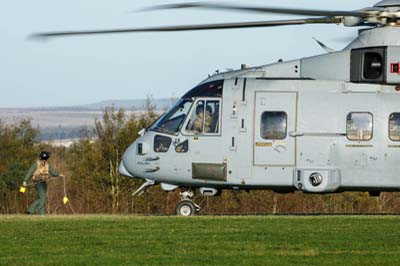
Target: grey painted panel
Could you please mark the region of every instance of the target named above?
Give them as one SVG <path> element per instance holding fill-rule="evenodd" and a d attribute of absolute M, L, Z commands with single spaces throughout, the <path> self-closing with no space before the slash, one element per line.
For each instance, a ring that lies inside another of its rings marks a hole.
<path fill-rule="evenodd" d="M 400 46 L 400 38 L 399 40 L 400 28 L 398 27 L 376 27 L 378 28 L 363 29 L 359 31 L 359 36 L 343 50 L 349 50 L 359 48 L 371 47 L 392 46 Z"/>
<path fill-rule="evenodd" d="M 400 84 L 400 47 L 388 47 L 387 50 L 387 63 L 386 67 L 387 71 L 387 83 L 396 84 Z"/>
<path fill-rule="evenodd" d="M 294 61 L 283 62 L 279 62 L 274 64 L 262 66 L 263 71 L 265 71 L 265 77 L 268 78 L 300 78 L 300 71 L 301 61 L 299 60 L 292 60 Z"/>
<path fill-rule="evenodd" d="M 343 52 L 338 52 L 326 54 L 318 56 L 307 58 L 301 60 L 301 78 L 307 78 L 323 80 L 333 80 L 350 81 L 350 51 L 341 51 Z"/>

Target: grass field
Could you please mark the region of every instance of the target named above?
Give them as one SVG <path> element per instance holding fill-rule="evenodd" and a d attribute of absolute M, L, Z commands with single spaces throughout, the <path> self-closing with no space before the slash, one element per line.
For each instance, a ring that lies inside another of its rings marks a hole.
<path fill-rule="evenodd" d="M 361 217 L 197 217 L 190 218 L 176 217 L 96 216 L 0 216 L 0 265 L 188 265 L 192 266 L 197 265 L 400 265 L 400 217 L 385 216 Z"/>

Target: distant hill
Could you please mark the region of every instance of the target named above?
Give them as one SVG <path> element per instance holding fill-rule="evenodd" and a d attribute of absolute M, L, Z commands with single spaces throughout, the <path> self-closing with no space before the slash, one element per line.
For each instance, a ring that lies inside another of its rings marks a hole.
<path fill-rule="evenodd" d="M 129 99 L 127 100 L 107 100 L 96 103 L 90 104 L 85 105 L 75 106 L 75 108 L 82 108 L 90 110 L 102 110 L 107 107 L 113 106 L 117 108 L 117 109 L 122 108 L 126 109 L 127 110 L 141 110 L 145 109 L 146 103 L 146 99 Z M 164 110 L 168 108 L 172 105 L 175 100 L 171 99 L 162 98 L 160 99 L 153 99 L 151 104 L 155 105 L 157 110 Z"/>
<path fill-rule="evenodd" d="M 32 107 L 27 107 L 19 108 L 21 107 L 13 108 L 4 108 L 0 107 L 0 112 L 8 111 L 12 110 L 16 112 L 24 112 L 51 111 L 101 111 L 108 107 L 114 106 L 117 109 L 122 108 L 129 111 L 137 111 L 144 110 L 146 105 L 146 99 L 128 99 L 124 100 L 105 100 L 100 102 L 88 104 L 81 105 L 65 106 L 54 106 Z M 178 100 L 176 99 L 168 98 L 161 98 L 159 99 L 153 99 L 151 104 L 156 106 L 156 110 L 162 111 L 167 109 Z"/>
<path fill-rule="evenodd" d="M 117 109 L 124 108 L 128 114 L 134 112 L 140 112 L 145 109 L 146 103 L 146 99 L 133 99 L 131 100 L 107 100 L 97 103 L 75 106 L 53 107 L 29 108 L 0 108 L 0 121 L 7 123 L 14 123 L 24 119 L 31 119 L 32 123 L 34 127 L 39 127 L 41 131 L 41 140 L 61 140 L 81 137 L 81 129 L 85 127 L 90 129 L 93 128 L 95 119 L 101 119 L 103 110 L 107 107 L 113 106 Z M 161 113 L 167 109 L 173 104 L 173 100 L 169 99 L 153 99 L 152 104 L 156 106 L 156 112 Z"/>

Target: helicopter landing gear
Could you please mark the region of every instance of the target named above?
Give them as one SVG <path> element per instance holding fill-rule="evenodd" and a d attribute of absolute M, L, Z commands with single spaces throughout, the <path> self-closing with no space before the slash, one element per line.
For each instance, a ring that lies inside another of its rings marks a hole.
<path fill-rule="evenodd" d="M 192 216 L 199 212 L 201 208 L 199 205 L 193 202 L 194 193 L 190 190 L 180 192 L 181 200 L 177 205 L 176 208 L 176 214 L 180 216 Z"/>

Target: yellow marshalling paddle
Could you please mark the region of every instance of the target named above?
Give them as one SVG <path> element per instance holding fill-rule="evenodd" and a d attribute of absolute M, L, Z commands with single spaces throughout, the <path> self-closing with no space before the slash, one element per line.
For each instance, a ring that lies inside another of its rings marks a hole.
<path fill-rule="evenodd" d="M 65 197 L 64 195 L 63 200 L 64 205 L 66 205 L 69 201 L 68 197 L 66 195 Z"/>

